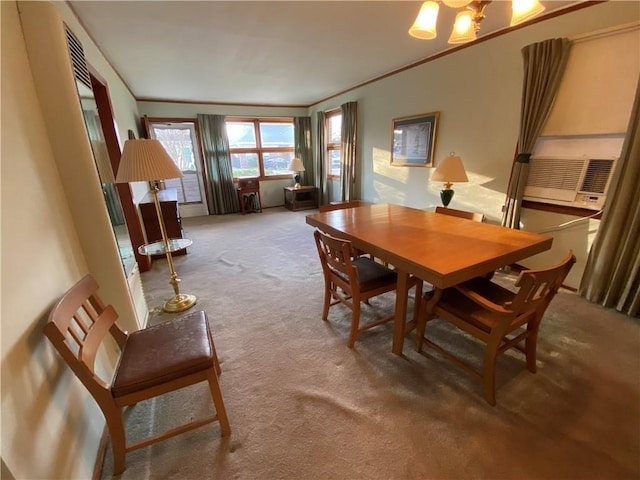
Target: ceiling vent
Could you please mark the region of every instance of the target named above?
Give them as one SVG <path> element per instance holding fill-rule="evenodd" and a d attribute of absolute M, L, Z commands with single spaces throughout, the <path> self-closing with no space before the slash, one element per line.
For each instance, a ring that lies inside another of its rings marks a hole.
<path fill-rule="evenodd" d="M 584 157 L 531 157 L 529 165 L 529 174 L 522 199 L 545 203 L 598 210 L 603 208 L 614 170 L 616 158 L 592 159 Z"/>
<path fill-rule="evenodd" d="M 89 70 L 86 61 L 83 48 L 81 43 L 69 28 L 65 24 L 67 42 L 69 49 L 72 62 L 75 79 L 91 90 L 92 88 Z"/>

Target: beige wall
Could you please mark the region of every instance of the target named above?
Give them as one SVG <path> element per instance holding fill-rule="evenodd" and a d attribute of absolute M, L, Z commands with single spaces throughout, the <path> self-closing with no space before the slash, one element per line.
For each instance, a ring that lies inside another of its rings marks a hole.
<path fill-rule="evenodd" d="M 100 436 L 101 422 L 94 408 L 88 416 L 83 415 L 88 398 L 83 390 L 62 367 L 42 335 L 42 328 L 51 305 L 70 285 L 88 271 L 58 173 L 35 90 L 24 44 L 15 2 L 1 2 L 2 42 L 2 288 L 2 458 L 16 478 L 50 478 L 54 472 L 60 476 L 81 477 L 91 472 L 96 443 L 87 440 L 88 436 Z M 66 455 L 65 450 L 73 452 L 73 456 Z"/>
<path fill-rule="evenodd" d="M 2 294 L 0 339 L 2 350 L 0 397 L 2 418 L 1 452 L 3 461 L 16 478 L 90 478 L 104 421 L 95 404 L 61 362 L 41 333 L 49 308 L 68 287 L 90 269 L 78 225 L 60 173 L 32 75 L 16 2 L 3 0 L 0 4 L 2 61 L 1 217 Z M 431 209 L 439 203 L 438 192 L 441 186 L 429 183 L 430 168 L 389 167 L 389 149 L 392 118 L 440 110 L 441 114 L 436 150 L 436 160 L 453 150 L 464 158 L 471 180 L 467 185 L 457 185 L 452 207 L 484 211 L 492 221 L 498 221 L 516 139 L 521 80 L 521 46 L 555 36 L 569 36 L 639 19 L 637 2 L 610 2 L 528 27 L 337 97 L 308 110 L 237 107 L 192 106 L 140 103 L 138 112 L 135 100 L 78 24 L 64 2 L 54 2 L 55 6 L 83 43 L 89 60 L 108 81 L 120 136 L 124 139 L 129 128 L 138 131 L 138 115 L 188 117 L 200 113 L 221 113 L 229 115 L 311 115 L 314 121 L 317 109 L 330 109 L 352 99 L 359 102 L 361 198 Z M 562 234 L 553 233 L 559 246 L 587 251 L 587 236 L 597 228 L 597 220 Z M 545 228 L 573 218 L 535 212 L 537 220 L 525 215 L 528 229 Z M 268 202 L 280 201 L 281 185 L 273 187 Z M 94 181 L 78 177 L 78 182 Z M 110 355 L 102 361 L 108 366 Z"/>
<path fill-rule="evenodd" d="M 136 328 L 135 313 L 113 239 L 108 234 L 110 227 L 90 151 L 83 150 L 82 142 L 88 142 L 85 130 L 73 133 L 65 128 L 79 112 L 77 98 L 72 102 L 62 100 L 68 93 L 69 84 L 58 85 L 65 92 L 58 96 L 46 90 L 64 74 L 43 67 L 51 58 L 60 56 L 62 47 L 47 35 L 60 26 L 62 19 L 50 3 L 2 1 L 0 5 L 2 62 L 1 221 L 2 240 L 1 244 L 2 294 L 0 339 L 2 348 L 1 383 L 2 442 L 1 451 L 3 462 L 16 478 L 91 478 L 104 421 L 96 405 L 41 333 L 49 310 L 63 292 L 89 271 L 104 281 L 104 298 L 127 313 L 126 328 Z M 129 93 L 109 81 L 118 123 L 135 125 L 135 103 Z M 115 358 L 113 349 L 107 348 L 99 356 L 98 371 L 109 371 Z M 35 34 L 35 39 L 49 51 L 44 60 L 24 39 Z M 97 252 L 92 245 L 101 246 Z"/>
<path fill-rule="evenodd" d="M 499 223 L 518 135 L 522 77 L 522 48 L 528 44 L 556 37 L 569 37 L 615 25 L 627 24 L 640 18 L 640 9 L 635 1 L 604 3 L 545 21 L 487 41 L 352 91 L 314 106 L 310 110 L 315 133 L 315 113 L 319 110 L 329 110 L 349 101 L 358 101 L 359 189 L 360 198 L 371 201 L 396 203 L 417 208 L 431 209 L 440 204 L 439 192 L 443 184 L 428 181 L 433 169 L 421 167 L 390 167 L 391 122 L 395 118 L 438 111 L 440 115 L 435 152 L 435 164 L 452 151 L 462 157 L 469 177 L 468 183 L 454 185 L 455 194 L 450 207 L 484 212 L 490 222 Z M 549 232 L 554 238 L 554 249 L 540 260 L 545 264 L 558 260 L 572 247 L 579 260 L 567 281 L 568 286 L 578 287 L 591 241 L 599 222 L 593 221 Z M 525 209 L 523 217 L 524 228 L 533 231 L 549 230 L 574 217 Z M 534 258 L 524 265 L 533 266 L 538 259 Z"/>
<path fill-rule="evenodd" d="M 499 223 L 518 134 L 522 79 L 522 48 L 529 44 L 556 37 L 572 37 L 639 20 L 640 10 L 636 1 L 617 1 L 600 4 L 533 25 L 470 47 L 453 54 L 364 86 L 313 106 L 305 113 L 290 113 L 311 115 L 315 142 L 316 111 L 333 109 L 348 101 L 358 101 L 358 179 L 355 196 L 369 201 L 394 203 L 418 208 L 431 209 L 440 204 L 439 192 L 443 184 L 428 181 L 433 169 L 421 167 L 391 167 L 390 162 L 391 126 L 393 118 L 438 111 L 440 115 L 434 159 L 436 164 L 452 151 L 463 158 L 470 182 L 454 185 L 455 195 L 450 207 L 483 212 L 490 222 Z M 566 285 L 578 288 L 589 250 L 600 221 L 586 221 L 564 227 L 559 226 L 578 217 L 525 209 L 522 218 L 523 228 L 531 231 L 544 232 L 555 238 L 552 250 L 522 262 L 525 266 L 536 267 L 550 264 L 562 257 L 571 247 L 579 260 L 567 279 Z M 140 112 L 151 116 L 178 117 L 194 117 L 198 113 L 215 113 L 229 115 L 285 115 L 286 109 L 139 102 Z M 283 205 L 282 186 L 290 182 L 272 181 L 260 183 L 265 206 Z M 637 67 L 628 68 L 609 79 L 614 85 L 619 75 L 637 76 Z M 338 182 L 329 182 L 330 200 L 337 200 Z M 628 122 L 628 108 L 617 114 L 619 124 Z M 624 77 L 620 81 L 627 85 L 638 80 Z"/>
<path fill-rule="evenodd" d="M 231 116 L 276 117 L 284 117 L 307 116 L 307 108 L 277 107 L 253 107 L 222 105 L 204 105 L 158 102 L 139 102 L 139 108 L 141 115 L 152 117 L 196 118 L 198 114 L 217 114 Z M 293 179 L 285 180 L 269 180 L 260 182 L 261 199 L 263 207 L 271 207 L 284 205 L 283 187 L 293 185 Z M 135 201 L 139 201 L 143 197 L 138 197 Z"/>
<path fill-rule="evenodd" d="M 433 169 L 420 167 L 392 167 L 390 163 L 391 119 L 436 111 L 440 112 L 435 152 L 435 164 L 452 151 L 462 157 L 469 177 L 469 183 L 453 185 L 456 193 L 451 204 L 453 208 L 483 212 L 490 222 L 499 224 L 518 134 L 522 77 L 522 48 L 529 44 L 556 37 L 572 37 L 640 20 L 640 9 L 636 1 L 619 1 L 600 4 L 533 25 L 470 47 L 453 54 L 364 86 L 313 106 L 305 114 L 311 116 L 315 141 L 316 111 L 333 109 L 348 101 L 358 101 L 358 181 L 355 196 L 370 201 L 395 203 L 417 208 L 431 209 L 440 204 L 439 194 L 442 184 L 428 181 Z M 525 266 L 534 267 L 550 264 L 562 257 L 570 247 L 575 251 L 578 261 L 567 279 L 566 284 L 578 288 L 591 243 L 599 225 L 599 220 L 586 221 L 564 227 L 559 226 L 578 217 L 525 209 L 522 216 L 524 229 L 545 233 L 554 237 L 554 246 L 550 251 L 522 262 Z M 150 116 L 179 117 L 194 117 L 198 113 L 217 113 L 227 115 L 285 115 L 279 109 L 139 102 L 140 111 Z M 268 206 L 283 205 L 281 189 L 286 181 L 261 182 L 264 204 Z M 623 69 L 621 83 L 628 84 L 637 82 L 637 67 Z M 338 183 L 329 182 L 330 200 L 337 200 Z M 628 109 L 617 113 L 618 123 L 628 123 Z"/>

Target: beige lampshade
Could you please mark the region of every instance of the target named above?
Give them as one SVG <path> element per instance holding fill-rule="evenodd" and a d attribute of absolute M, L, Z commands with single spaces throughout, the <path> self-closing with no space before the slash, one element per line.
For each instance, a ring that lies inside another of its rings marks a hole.
<path fill-rule="evenodd" d="M 510 24 L 512 26 L 522 23 L 530 19 L 543 12 L 546 8 L 537 0 L 512 0 L 512 18 Z"/>
<path fill-rule="evenodd" d="M 444 158 L 436 168 L 431 177 L 431 181 L 439 181 L 447 183 L 451 183 L 468 182 L 468 178 L 461 158 L 455 155 L 451 155 Z"/>
<path fill-rule="evenodd" d="M 289 166 L 289 171 L 298 172 L 302 172 L 306 170 L 300 158 L 294 157 Z"/>
<path fill-rule="evenodd" d="M 436 28 L 439 6 L 435 1 L 424 1 L 414 23 L 409 30 L 408 33 L 415 38 L 428 40 L 436 37 L 437 35 Z"/>
<path fill-rule="evenodd" d="M 182 177 L 183 174 L 158 140 L 152 139 L 129 139 L 125 143 L 116 179 L 116 183 L 124 183 L 142 181 L 151 181 Z"/>
<path fill-rule="evenodd" d="M 469 10 L 463 10 L 457 14 L 451 34 L 448 40 L 448 44 L 460 44 L 472 41 L 476 39 L 476 34 L 474 20 L 474 13 Z"/>

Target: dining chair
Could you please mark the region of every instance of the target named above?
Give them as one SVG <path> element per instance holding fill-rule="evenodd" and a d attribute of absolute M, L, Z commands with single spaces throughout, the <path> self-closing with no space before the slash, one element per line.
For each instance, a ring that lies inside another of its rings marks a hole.
<path fill-rule="evenodd" d="M 435 209 L 435 213 L 444 214 L 461 218 L 472 220 L 478 222 L 484 222 L 485 218 L 484 214 L 481 213 L 471 212 L 444 207 L 437 206 Z"/>
<path fill-rule="evenodd" d="M 318 208 L 320 213 L 362 206 L 365 205 L 371 205 L 374 203 L 360 200 L 352 200 L 350 201 L 331 202 L 330 204 L 320 205 Z M 371 259 L 375 259 L 372 255 L 357 249 L 355 249 L 357 256 L 364 255 L 368 255 Z M 383 262 L 385 266 L 389 265 Z"/>
<path fill-rule="evenodd" d="M 218 380 L 221 371 L 206 313 L 201 311 L 131 333 L 124 332 L 116 323 L 118 316 L 112 305 L 105 305 L 97 294 L 98 284 L 91 275 L 87 275 L 74 285 L 51 310 L 44 332 L 59 353 L 94 398 L 104 415 L 111 440 L 115 476 L 125 471 L 127 453 L 218 420 L 222 436 L 230 436 L 230 428 Z M 207 382 L 216 412 L 212 415 L 128 445 L 122 413 L 124 407 L 204 381 Z M 101 378 L 95 369 L 96 354 L 109 332 L 121 350 L 115 371 L 110 382 Z"/>
<path fill-rule="evenodd" d="M 485 218 L 485 215 L 481 213 L 473 212 L 466 211 L 437 206 L 435 209 L 435 213 L 458 217 L 470 220 L 477 222 L 484 222 Z M 491 271 L 484 275 L 485 278 L 490 279 L 492 278 L 495 272 Z"/>
<path fill-rule="evenodd" d="M 396 290 L 397 286 L 397 272 L 365 256 L 358 256 L 349 240 L 337 238 L 319 230 L 314 230 L 314 236 L 323 271 L 325 287 L 322 320 L 327 321 L 330 307 L 342 303 L 352 310 L 352 319 L 348 344 L 349 349 L 354 347 L 358 333 L 369 329 L 394 319 L 394 315 L 378 319 L 360 327 L 360 302 L 366 302 L 372 297 Z M 409 288 L 416 286 L 414 312 L 414 319 L 416 323 L 422 292 L 422 281 L 414 277 L 409 277 Z"/>
<path fill-rule="evenodd" d="M 545 311 L 577 259 L 570 250 L 563 261 L 547 269 L 529 270 L 522 271 L 514 284 L 515 292 L 486 278 L 478 277 L 454 287 L 425 293 L 418 320 L 415 350 L 421 352 L 424 344 L 436 351 L 483 382 L 485 400 L 492 405 L 496 405 L 495 382 L 496 363 L 498 355 L 511 348 L 516 348 L 525 354 L 527 370 L 536 373 L 536 355 L 538 331 Z M 433 340 L 425 336 L 427 322 L 438 318 L 445 320 L 484 343 L 484 353 L 481 371 L 474 368 Z M 524 347 L 520 344 L 524 341 Z"/>

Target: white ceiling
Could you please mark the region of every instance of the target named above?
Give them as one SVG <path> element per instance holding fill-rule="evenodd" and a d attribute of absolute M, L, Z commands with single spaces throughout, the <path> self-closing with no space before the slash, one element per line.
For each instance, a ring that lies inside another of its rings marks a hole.
<path fill-rule="evenodd" d="M 438 37 L 433 40 L 418 40 L 408 35 L 407 31 L 413 22 L 421 5 L 421 1 L 69 1 L 70 6 L 103 53 L 128 86 L 136 98 L 221 103 L 271 105 L 309 105 L 365 82 L 452 48 L 447 42 L 456 11 L 441 4 L 438 22 Z M 510 19 L 510 1 L 494 1 L 485 8 L 486 19 L 482 23 L 480 36 L 506 28 Z M 547 13 L 578 2 L 572 1 L 543 1 Z"/>

